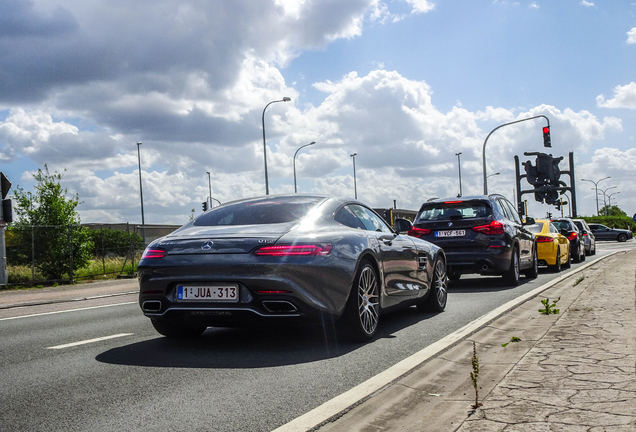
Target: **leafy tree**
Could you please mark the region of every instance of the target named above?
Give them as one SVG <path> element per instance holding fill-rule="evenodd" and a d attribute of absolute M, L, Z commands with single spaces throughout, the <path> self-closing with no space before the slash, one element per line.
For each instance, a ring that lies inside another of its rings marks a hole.
<path fill-rule="evenodd" d="M 622 216 L 624 217 L 628 215 L 621 209 L 617 206 L 616 205 L 610 206 L 608 205 L 603 207 L 603 208 L 599 210 L 599 215 L 602 216 Z"/>
<path fill-rule="evenodd" d="M 70 274 L 70 249 L 72 247 L 73 269 L 85 268 L 89 263 L 93 246 L 87 228 L 81 227 L 79 215 L 75 210 L 80 201 L 78 196 L 67 198 L 68 191 L 60 186 L 62 175 L 56 172 L 51 174 L 45 164 L 45 170 L 39 169 L 33 176 L 37 183 L 33 193 L 17 186 L 14 191 L 14 203 L 17 220 L 10 227 L 18 239 L 16 248 L 7 258 L 18 264 L 28 264 L 35 258 L 35 265 L 47 279 L 61 279 L 63 275 Z"/>

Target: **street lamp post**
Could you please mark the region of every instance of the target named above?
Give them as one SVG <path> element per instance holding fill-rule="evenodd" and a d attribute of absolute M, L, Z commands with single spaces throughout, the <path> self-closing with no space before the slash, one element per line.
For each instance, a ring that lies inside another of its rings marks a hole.
<path fill-rule="evenodd" d="M 293 162 L 294 181 L 294 185 L 295 193 L 297 193 L 296 173 L 296 167 L 295 162 L 297 153 L 303 148 L 311 145 L 315 144 L 315 142 L 311 142 L 311 143 L 304 145 L 297 149 L 294 155 Z"/>
<path fill-rule="evenodd" d="M 487 178 L 489 178 L 493 176 L 500 175 L 500 173 L 498 172 L 496 173 L 494 173 L 487 176 Z"/>
<path fill-rule="evenodd" d="M 607 201 L 606 208 L 607 206 L 611 207 L 612 206 L 611 202 L 612 196 L 620 193 L 620 191 L 610 194 L 609 193 L 607 197 Z"/>
<path fill-rule="evenodd" d="M 264 150 L 264 167 L 265 175 L 266 195 L 270 195 L 269 194 L 268 173 L 267 166 L 266 145 L 265 124 L 264 118 L 267 107 L 273 103 L 282 102 L 288 102 L 292 100 L 288 97 L 283 97 L 283 100 L 278 100 L 272 101 L 267 104 L 263 110 L 262 117 L 263 144 Z"/>
<path fill-rule="evenodd" d="M 607 206 L 607 191 L 614 188 L 617 188 L 617 186 L 612 186 L 603 190 L 604 189 L 599 189 L 600 193 L 601 191 L 604 197 L 603 201 L 604 207 Z"/>
<path fill-rule="evenodd" d="M 144 209 L 143 201 L 142 178 L 141 170 L 140 155 L 140 146 L 143 142 L 139 142 L 137 143 L 138 155 L 139 176 L 140 190 L 141 211 L 142 225 L 142 235 L 144 247 L 146 246 L 145 228 Z"/>
<path fill-rule="evenodd" d="M 209 192 L 210 204 L 210 208 L 212 207 L 212 203 L 211 186 L 211 173 L 208 171 L 207 171 L 209 183 Z"/>
<path fill-rule="evenodd" d="M 488 195 L 487 178 L 488 178 L 486 170 L 486 145 L 489 138 L 495 131 L 503 127 L 521 122 L 530 120 L 538 118 L 546 118 L 548 130 L 550 126 L 548 117 L 543 115 L 539 115 L 503 124 L 493 129 L 487 136 L 484 142 L 482 151 L 483 171 L 483 191 L 484 195 Z"/>
<path fill-rule="evenodd" d="M 611 176 L 607 176 L 595 182 L 596 181 L 585 179 L 580 179 L 583 181 L 587 181 L 592 182 L 595 186 L 596 198 L 596 202 L 597 216 L 599 215 L 598 196 L 598 183 L 599 183 L 603 180 L 611 178 Z"/>
<path fill-rule="evenodd" d="M 459 181 L 459 193 L 458 197 L 460 197 L 462 196 L 462 192 L 461 173 L 461 168 L 460 155 L 463 153 L 461 152 L 454 154 L 457 156 L 458 160 Z"/>
<path fill-rule="evenodd" d="M 354 153 L 349 156 L 353 158 L 353 165 L 354 183 L 354 198 L 357 199 L 357 189 L 356 174 L 355 157 L 357 154 L 358 153 Z"/>

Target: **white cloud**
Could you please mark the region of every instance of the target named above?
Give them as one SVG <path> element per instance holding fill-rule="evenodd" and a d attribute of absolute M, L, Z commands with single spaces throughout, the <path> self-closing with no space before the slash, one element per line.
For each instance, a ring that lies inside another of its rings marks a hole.
<path fill-rule="evenodd" d="M 586 7 L 595 7 L 595 4 L 592 2 L 584 0 L 582 0 L 580 4 Z"/>
<path fill-rule="evenodd" d="M 628 38 L 627 39 L 627 44 L 636 44 L 636 27 L 635 27 L 630 30 L 627 33 Z"/>
<path fill-rule="evenodd" d="M 603 95 L 600 95 L 596 98 L 597 106 L 607 108 L 621 108 L 636 109 L 636 82 L 632 82 L 624 86 L 616 86 L 614 89 L 614 97 L 606 101 Z"/>

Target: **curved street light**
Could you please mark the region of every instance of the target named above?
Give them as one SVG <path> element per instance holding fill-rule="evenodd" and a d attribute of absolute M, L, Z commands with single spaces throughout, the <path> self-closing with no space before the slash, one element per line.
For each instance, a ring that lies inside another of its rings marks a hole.
<path fill-rule="evenodd" d="M 498 175 L 500 175 L 500 172 L 496 172 L 498 173 L 494 173 L 487 176 L 487 178 Z"/>
<path fill-rule="evenodd" d="M 355 161 L 355 157 L 357 154 L 358 153 L 354 153 L 349 156 L 353 158 L 353 165 L 354 183 L 354 198 L 357 199 L 357 189 L 356 174 Z"/>
<path fill-rule="evenodd" d="M 486 144 L 490 136 L 497 130 L 503 127 L 521 122 L 530 120 L 538 118 L 546 118 L 548 131 L 550 126 L 548 117 L 544 115 L 534 116 L 503 124 L 495 128 L 489 133 L 484 142 L 482 151 L 483 169 L 483 189 L 484 195 L 488 195 L 487 178 L 488 178 L 486 170 Z"/>
<path fill-rule="evenodd" d="M 604 197 L 603 202 L 604 206 L 607 206 L 607 191 L 614 188 L 617 188 L 617 186 L 612 186 L 605 189 L 599 189 L 600 193 L 601 191 Z"/>
<path fill-rule="evenodd" d="M 591 182 L 595 185 L 596 197 L 596 202 L 597 216 L 599 215 L 598 196 L 598 183 L 599 183 L 603 180 L 611 178 L 611 176 L 607 176 L 595 182 L 596 181 L 585 179 L 581 179 L 581 181 L 587 181 Z"/>
<path fill-rule="evenodd" d="M 293 162 L 294 182 L 294 188 L 296 194 L 297 192 L 296 173 L 296 166 L 295 164 L 296 156 L 301 149 L 308 146 L 315 144 L 315 141 L 311 142 L 311 143 L 304 145 L 297 149 L 294 155 Z"/>
<path fill-rule="evenodd" d="M 268 106 L 274 103 L 281 102 L 288 102 L 292 99 L 284 96 L 282 100 L 278 100 L 272 101 L 267 104 L 263 110 L 262 117 L 263 142 L 264 152 L 264 167 L 265 175 L 266 195 L 269 195 L 268 175 L 267 166 L 266 146 L 265 127 L 265 122 L 264 120 L 265 112 Z"/>
<path fill-rule="evenodd" d="M 142 141 L 137 143 L 138 155 L 139 172 L 140 194 L 141 207 L 142 229 L 142 235 L 144 247 L 146 247 L 145 227 L 144 212 L 143 200 L 142 181 L 141 167 L 140 158 L 140 145 L 142 145 Z"/>
<path fill-rule="evenodd" d="M 463 153 L 461 152 L 454 154 L 457 156 L 458 160 L 459 181 L 459 193 L 458 197 L 460 197 L 462 196 L 462 192 L 461 173 L 461 168 L 460 155 Z"/>

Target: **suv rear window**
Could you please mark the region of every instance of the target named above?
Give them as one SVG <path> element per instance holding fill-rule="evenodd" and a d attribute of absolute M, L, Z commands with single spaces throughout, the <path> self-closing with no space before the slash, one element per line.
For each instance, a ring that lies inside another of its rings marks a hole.
<path fill-rule="evenodd" d="M 492 210 L 489 204 L 483 201 L 463 201 L 461 202 L 446 202 L 425 204 L 421 209 L 416 218 L 415 223 L 433 221 L 439 220 L 484 218 L 492 215 Z"/>

